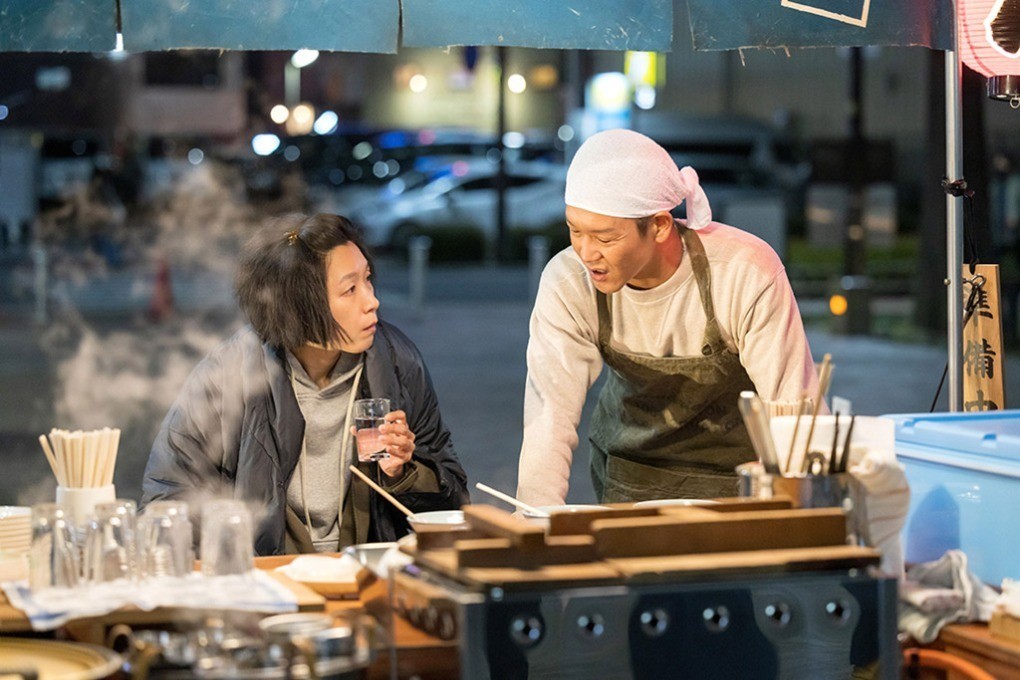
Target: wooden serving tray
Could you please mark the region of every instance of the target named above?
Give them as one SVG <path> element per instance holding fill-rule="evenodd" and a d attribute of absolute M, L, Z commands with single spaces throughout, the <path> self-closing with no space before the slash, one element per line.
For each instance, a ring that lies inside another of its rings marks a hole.
<path fill-rule="evenodd" d="M 329 599 L 356 599 L 361 591 L 370 583 L 375 580 L 375 576 L 368 570 L 363 568 L 359 571 L 355 581 L 301 581 L 291 578 L 282 572 L 276 571 L 278 567 L 285 566 L 295 559 L 298 555 L 261 556 L 254 559 L 255 567 L 267 571 L 271 576 L 285 585 L 298 597 L 299 611 L 316 611 L 316 609 L 304 609 L 303 604 L 314 608 L 313 598 L 309 597 L 309 593 Z M 321 553 L 324 557 L 340 557 L 342 553 Z"/>
<path fill-rule="evenodd" d="M 469 586 L 508 588 L 579 586 L 640 580 L 656 581 L 700 577 L 710 573 L 779 573 L 795 571 L 862 567 L 880 562 L 877 550 L 846 545 L 845 513 L 840 509 L 791 509 L 787 498 L 689 507 L 636 508 L 625 506 L 551 516 L 548 535 L 530 523 L 492 506 L 465 506 L 469 529 L 430 535 L 418 545 L 401 547 L 421 565 Z"/>

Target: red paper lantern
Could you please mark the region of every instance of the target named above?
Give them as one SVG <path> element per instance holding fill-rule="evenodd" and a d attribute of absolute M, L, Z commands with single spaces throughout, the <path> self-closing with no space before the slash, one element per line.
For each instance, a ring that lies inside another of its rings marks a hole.
<path fill-rule="evenodd" d="M 965 64 L 988 78 L 989 97 L 1011 101 L 1015 107 L 1020 106 L 1020 0 L 956 0 L 957 4 L 960 55 Z"/>

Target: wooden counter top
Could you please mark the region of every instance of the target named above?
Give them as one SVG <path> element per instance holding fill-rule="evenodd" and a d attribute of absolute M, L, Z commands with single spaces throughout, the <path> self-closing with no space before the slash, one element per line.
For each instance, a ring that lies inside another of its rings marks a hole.
<path fill-rule="evenodd" d="M 992 635 L 987 624 L 979 623 L 953 624 L 943 628 L 939 636 L 939 641 L 946 652 L 962 658 L 975 664 L 994 676 L 998 680 L 1020 680 L 1020 642 L 1014 640 Z M 950 674 L 949 680 L 960 677 Z"/>
<path fill-rule="evenodd" d="M 412 626 L 409 622 L 398 616 L 392 616 L 390 620 L 396 645 L 396 659 L 400 678 L 417 676 L 423 680 L 447 680 L 459 677 L 459 660 L 456 642 L 440 640 Z M 376 580 L 365 584 L 357 599 L 327 599 L 272 569 L 290 561 L 295 555 L 268 558 L 256 558 L 256 566 L 265 570 L 295 593 L 300 611 L 322 611 L 332 614 L 363 611 L 382 619 L 388 616 L 388 590 L 386 582 Z M 163 608 L 148 612 L 137 610 L 122 610 L 104 616 L 77 620 L 68 624 L 65 629 L 74 640 L 103 645 L 107 628 L 118 623 L 136 627 L 169 625 L 175 622 L 189 620 L 189 609 Z M 11 605 L 0 589 L 0 636 L 32 632 L 29 620 L 21 611 Z M 390 657 L 388 650 L 382 650 L 369 672 L 369 679 L 389 679 Z"/>

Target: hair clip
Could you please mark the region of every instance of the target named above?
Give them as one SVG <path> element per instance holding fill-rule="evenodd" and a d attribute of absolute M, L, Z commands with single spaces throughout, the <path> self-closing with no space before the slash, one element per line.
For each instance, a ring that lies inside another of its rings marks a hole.
<path fill-rule="evenodd" d="M 294 245 L 298 239 L 299 235 L 297 230 L 292 230 L 285 233 L 285 237 L 288 245 Z"/>

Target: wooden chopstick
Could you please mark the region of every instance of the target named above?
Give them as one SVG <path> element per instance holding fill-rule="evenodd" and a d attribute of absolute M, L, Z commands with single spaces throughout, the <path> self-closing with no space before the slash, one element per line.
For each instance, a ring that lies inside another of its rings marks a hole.
<path fill-rule="evenodd" d="M 46 435 L 39 435 L 39 441 L 51 470 L 59 483 L 62 481 L 58 472 L 58 470 L 55 456 L 49 442 L 46 437 Z"/>
<path fill-rule="evenodd" d="M 79 430 L 73 431 L 52 428 L 49 435 L 39 435 L 39 442 L 59 485 L 65 487 L 78 488 L 107 486 L 113 483 L 114 471 L 121 431 L 117 428 L 104 427 L 100 430 L 83 431 Z"/>
<path fill-rule="evenodd" d="M 475 486 L 480 490 L 504 501 L 524 511 L 539 517 L 548 517 L 549 513 L 538 509 L 514 497 L 499 491 L 478 481 Z"/>
<path fill-rule="evenodd" d="M 350 465 L 349 469 L 367 484 L 406 516 L 411 516 L 413 513 L 388 492 L 372 480 L 354 465 Z"/>
<path fill-rule="evenodd" d="M 805 460 L 809 452 L 815 426 L 816 420 L 821 404 L 828 389 L 829 376 L 831 375 L 831 354 L 827 353 L 823 356 L 823 361 L 819 373 L 818 387 L 815 401 L 804 451 L 804 458 Z"/>
<path fill-rule="evenodd" d="M 798 401 L 797 410 L 797 414 L 794 427 L 789 446 L 788 454 L 784 470 L 784 474 L 789 474 L 795 451 L 795 445 L 798 432 L 806 401 L 803 393 Z"/>

